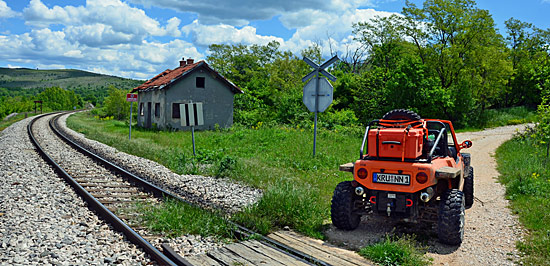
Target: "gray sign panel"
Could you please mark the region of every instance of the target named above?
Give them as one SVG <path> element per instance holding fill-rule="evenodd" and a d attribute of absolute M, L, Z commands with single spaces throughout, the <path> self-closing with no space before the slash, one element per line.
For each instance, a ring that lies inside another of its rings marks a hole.
<path fill-rule="evenodd" d="M 315 112 L 315 102 L 317 97 L 318 103 L 318 107 L 317 112 L 323 112 L 329 107 L 333 100 L 333 88 L 326 78 L 313 78 L 304 86 L 303 93 L 303 102 L 310 112 Z M 319 79 L 319 92 L 320 93 L 316 94 L 316 83 Z"/>
<path fill-rule="evenodd" d="M 202 103 L 197 103 L 180 104 L 180 108 L 181 124 L 183 126 L 193 126 L 204 125 L 203 114 L 203 110 Z"/>

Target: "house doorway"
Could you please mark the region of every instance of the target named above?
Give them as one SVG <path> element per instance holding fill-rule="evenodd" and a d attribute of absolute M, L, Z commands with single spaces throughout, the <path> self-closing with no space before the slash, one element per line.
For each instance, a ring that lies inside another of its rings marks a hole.
<path fill-rule="evenodd" d="M 152 127 L 151 120 L 151 112 L 152 114 L 151 110 L 152 106 L 151 102 L 148 102 L 147 107 L 146 123 L 145 127 L 147 128 L 151 128 Z"/>

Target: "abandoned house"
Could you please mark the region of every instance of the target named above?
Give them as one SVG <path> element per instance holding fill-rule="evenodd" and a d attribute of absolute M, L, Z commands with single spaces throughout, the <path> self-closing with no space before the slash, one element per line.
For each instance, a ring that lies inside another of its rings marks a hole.
<path fill-rule="evenodd" d="M 206 62 L 202 61 L 195 63 L 193 59 L 181 59 L 179 67 L 172 70 L 168 69 L 132 90 L 138 93 L 138 126 L 149 128 L 155 127 L 161 129 L 190 129 L 182 119 L 189 121 L 189 114 L 184 111 L 184 115 L 180 111 L 180 105 L 196 103 L 195 108 L 194 120 L 199 119 L 203 124 L 194 128 L 199 129 L 213 129 L 216 124 L 222 127 L 230 127 L 233 123 L 233 108 L 234 94 L 244 92 L 209 66 Z M 202 106 L 202 114 L 197 118 L 197 107 Z"/>

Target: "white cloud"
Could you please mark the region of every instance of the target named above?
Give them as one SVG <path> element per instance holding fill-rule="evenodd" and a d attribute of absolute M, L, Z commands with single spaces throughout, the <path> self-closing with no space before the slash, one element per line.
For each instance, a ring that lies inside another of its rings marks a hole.
<path fill-rule="evenodd" d="M 189 24 L 182 27 L 182 33 L 193 36 L 193 43 L 200 46 L 205 46 L 222 43 L 229 44 L 235 44 L 239 43 L 248 44 L 257 44 L 264 45 L 271 41 L 279 41 L 283 50 L 289 50 L 298 54 L 304 49 L 315 44 L 320 44 L 323 49 L 323 53 L 326 57 L 330 55 L 330 48 L 331 44 L 333 52 L 344 53 L 349 49 L 357 48 L 359 44 L 354 43 L 352 33 L 352 24 L 361 21 L 367 21 L 377 16 L 385 17 L 396 13 L 375 11 L 374 9 L 356 9 L 334 13 L 318 10 L 304 9 L 299 11 L 284 14 L 280 16 L 280 20 L 286 28 L 296 28 L 296 31 L 290 39 L 286 40 L 276 36 L 268 36 L 257 34 L 256 29 L 250 26 L 245 26 L 240 29 L 230 25 L 221 24 L 217 25 L 205 25 L 196 20 Z"/>
<path fill-rule="evenodd" d="M 85 6 L 66 6 L 64 7 L 56 6 L 49 8 L 39 0 L 31 0 L 28 6 L 24 9 L 23 14 L 26 24 L 38 28 L 46 28 L 52 25 L 62 25 L 66 27 L 66 34 L 71 41 L 77 42 L 91 46 L 97 46 L 108 45 L 131 42 L 139 42 L 148 36 L 167 36 L 165 35 L 177 36 L 181 35 L 178 28 L 181 21 L 177 18 L 170 19 L 165 27 L 162 27 L 158 21 L 147 16 L 143 10 L 128 5 L 118 0 L 88 0 Z"/>
<path fill-rule="evenodd" d="M 372 0 L 303 0 L 299 1 L 291 0 L 267 1 L 249 0 L 226 0 L 222 1 L 216 0 L 189 1 L 173 0 L 130 0 L 131 2 L 147 6 L 155 6 L 163 8 L 171 9 L 186 13 L 194 13 L 198 15 L 198 19 L 201 24 L 210 25 L 225 24 L 239 27 L 247 25 L 253 20 L 268 20 L 278 15 L 288 13 L 298 12 L 302 10 L 313 9 L 329 12 L 340 12 L 344 10 L 354 9 L 360 6 L 372 6 Z"/>
<path fill-rule="evenodd" d="M 120 0 L 87 0 L 83 6 L 47 6 L 40 0 L 31 0 L 23 12 L 24 23 L 32 28 L 29 32 L 21 34 L 11 34 L 7 32 L 0 35 L 0 61 L 16 65 L 37 66 L 64 66 L 107 74 L 144 79 L 150 78 L 168 68 L 175 68 L 182 57 L 199 60 L 204 58 L 203 50 L 210 44 L 257 44 L 264 45 L 271 41 L 280 42 L 282 50 L 289 50 L 297 54 L 302 50 L 314 44 L 321 44 L 325 58 L 329 55 L 329 43 L 333 50 L 342 55 L 348 49 L 355 49 L 360 45 L 353 41 L 352 23 L 372 19 L 375 15 L 388 16 L 392 13 L 360 8 L 372 4 L 370 0 L 313 0 L 293 1 L 283 0 L 278 2 L 249 0 L 240 1 L 228 0 L 222 3 L 214 0 L 195 2 L 172 0 L 128 0 L 136 3 L 171 8 L 182 12 L 182 16 L 158 19 L 150 17 L 145 11 Z M 250 20 L 266 20 L 274 17 L 278 18 L 283 26 L 294 31 L 293 35 L 286 40 L 278 36 L 258 33 L 257 29 L 250 24 Z M 197 19 L 186 25 L 182 25 L 182 17 L 192 13 L 197 14 Z M 183 36 L 187 41 L 171 38 Z M 0 10 L 4 1 L 0 0 Z M 162 36 L 171 36 L 167 38 L 157 38 Z"/>
<path fill-rule="evenodd" d="M 198 20 L 196 20 L 192 23 L 182 27 L 182 32 L 188 35 L 192 35 L 195 44 L 202 46 L 207 46 L 211 44 L 227 43 L 232 44 L 240 43 L 247 44 L 266 44 L 274 40 L 281 43 L 285 41 L 281 38 L 273 36 L 268 36 L 258 35 L 256 32 L 256 28 L 250 26 L 246 26 L 240 29 L 229 25 L 205 25 L 199 24 Z"/>
<path fill-rule="evenodd" d="M 0 18 L 7 18 L 14 17 L 18 15 L 18 13 L 13 11 L 3 0 L 0 0 Z"/>
<path fill-rule="evenodd" d="M 182 57 L 199 59 L 204 59 L 203 55 L 190 43 L 180 40 L 175 40 L 164 43 L 156 41 L 149 42 L 143 41 L 137 44 L 132 43 L 111 45 L 107 47 L 91 47 L 72 42 L 66 39 L 64 31 L 53 31 L 49 29 L 35 29 L 28 33 L 6 36 L 0 35 L 0 47 L 3 47 L 3 51 L 0 55 L 0 61 L 8 62 L 20 65 L 28 65 L 43 68 L 47 66 L 66 66 L 105 74 L 144 79 L 149 78 L 169 68 L 174 68 L 178 66 L 178 62 Z"/>
<path fill-rule="evenodd" d="M 64 30 L 67 36 L 67 40 L 73 43 L 77 43 L 88 46 L 95 47 L 105 46 L 124 43 L 140 43 L 142 39 L 141 37 L 136 35 L 115 31 L 112 26 L 103 24 L 89 24 L 91 25 L 73 26 L 67 26 Z"/>

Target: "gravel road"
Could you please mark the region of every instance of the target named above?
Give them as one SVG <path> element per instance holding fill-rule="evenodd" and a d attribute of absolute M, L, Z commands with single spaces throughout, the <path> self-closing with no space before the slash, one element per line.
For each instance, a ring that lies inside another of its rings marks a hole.
<path fill-rule="evenodd" d="M 502 127 L 476 132 L 470 132 L 457 134 L 458 142 L 468 139 L 472 140 L 473 146 L 464 152 L 471 153 L 475 176 L 475 201 L 473 207 L 466 211 L 464 240 L 461 246 L 449 246 L 437 242 L 437 237 L 431 228 L 424 228 L 420 225 L 415 225 L 407 223 L 391 222 L 379 217 L 364 217 L 359 227 L 355 230 L 347 232 L 335 228 L 331 226 L 326 232 L 330 242 L 356 250 L 366 245 L 377 242 L 384 238 L 387 232 L 402 232 L 415 234 L 419 240 L 426 240 L 429 257 L 433 258 L 433 265 L 514 265 L 518 258 L 518 252 L 515 247 L 516 241 L 520 240 L 523 234 L 523 230 L 518 221 L 517 217 L 513 215 L 508 207 L 509 203 L 505 198 L 505 188 L 497 182 L 498 174 L 493 156 L 497 147 L 510 138 L 519 130 L 523 130 L 526 125 L 515 125 Z"/>

